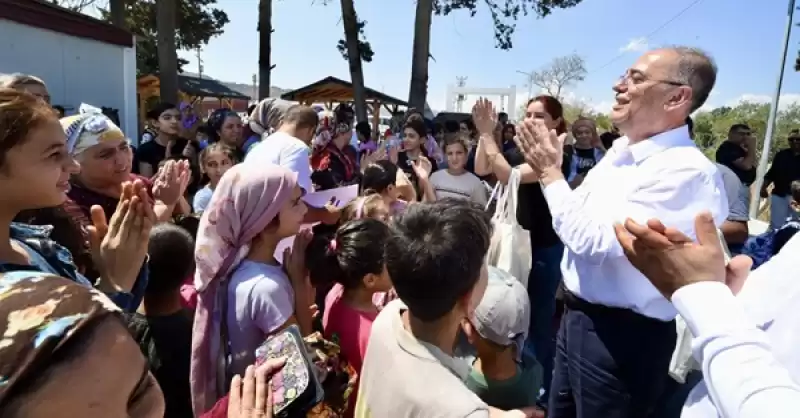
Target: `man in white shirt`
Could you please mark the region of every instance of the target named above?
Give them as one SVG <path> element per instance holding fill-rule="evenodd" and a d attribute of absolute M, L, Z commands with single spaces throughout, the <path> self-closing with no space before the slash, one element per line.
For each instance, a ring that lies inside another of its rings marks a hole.
<path fill-rule="evenodd" d="M 675 306 L 692 331 L 694 356 L 702 365 L 704 380 L 693 389 L 684 407 L 681 418 L 783 418 L 796 417 L 800 408 L 800 357 L 796 348 L 800 345 L 800 311 L 796 308 L 800 300 L 800 285 L 794 257 L 800 252 L 800 235 L 790 239 L 782 252 L 747 276 L 752 263 L 747 256 L 735 256 L 726 267 L 713 219 L 708 213 L 702 213 L 696 220 L 697 243 L 681 232 L 654 219 L 643 226 L 630 220 L 616 227 L 618 239 L 628 258 Z"/>
<path fill-rule="evenodd" d="M 694 145 L 685 126 L 685 118 L 705 102 L 715 82 L 716 68 L 710 58 L 700 51 L 682 46 L 650 51 L 642 56 L 615 84 L 616 101 L 610 118 L 623 134 L 577 189 L 572 190 L 560 170 L 563 153 L 563 139 L 548 130 L 540 120 L 521 123 L 519 142 L 528 163 L 538 175 L 552 215 L 554 229 L 565 245 L 562 269 L 564 278 L 566 311 L 559 331 L 554 373 L 550 393 L 548 416 L 590 418 L 647 417 L 658 407 L 676 338 L 674 318 L 678 312 L 626 258 L 614 232 L 614 224 L 626 216 L 641 222 L 658 217 L 691 237 L 694 233 L 693 216 L 702 210 L 710 210 L 718 226 L 725 220 L 728 210 L 723 184 L 715 166 Z"/>
<path fill-rule="evenodd" d="M 315 191 L 311 179 L 310 150 L 309 145 L 314 138 L 319 120 L 317 113 L 312 108 L 302 105 L 294 105 L 288 109 L 277 131 L 270 135 L 253 147 L 247 155 L 244 164 L 273 164 L 285 167 L 296 173 L 298 177 L 297 181 L 307 194 Z M 331 224 L 337 222 L 339 217 L 339 212 L 333 206 L 318 208 L 309 206 L 304 221 L 308 223 L 321 222 Z"/>

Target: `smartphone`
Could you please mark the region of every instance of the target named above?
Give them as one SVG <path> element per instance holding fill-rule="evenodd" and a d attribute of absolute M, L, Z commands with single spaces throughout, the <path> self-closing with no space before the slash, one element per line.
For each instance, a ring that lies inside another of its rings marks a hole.
<path fill-rule="evenodd" d="M 717 233 L 724 255 L 725 265 L 728 265 L 732 258 L 732 256 L 729 248 L 726 242 L 721 230 L 717 227 Z"/>

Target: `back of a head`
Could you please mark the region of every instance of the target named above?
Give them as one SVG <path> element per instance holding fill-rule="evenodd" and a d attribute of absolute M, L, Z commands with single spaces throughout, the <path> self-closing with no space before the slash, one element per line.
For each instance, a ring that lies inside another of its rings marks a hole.
<path fill-rule="evenodd" d="M 316 234 L 306 250 L 306 263 L 311 283 L 317 286 L 322 286 L 332 283 L 340 283 L 346 288 L 356 288 L 362 283 L 362 279 L 368 274 L 379 274 L 383 271 L 385 263 L 384 245 L 390 235 L 389 227 L 384 223 L 374 219 L 366 218 L 345 223 L 332 234 Z"/>
<path fill-rule="evenodd" d="M 376 215 L 376 212 L 385 205 L 382 196 L 376 193 L 372 193 L 364 196 L 360 196 L 352 200 L 341 209 L 340 222 L 345 223 L 354 220 L 366 218 L 371 218 Z"/>
<path fill-rule="evenodd" d="M 363 121 L 356 123 L 355 130 L 366 138 L 369 139 L 371 136 L 371 128 L 368 122 L 364 121 Z"/>
<path fill-rule="evenodd" d="M 710 56 L 700 49 L 682 46 L 676 46 L 669 49 L 678 55 L 677 71 L 676 80 L 692 88 L 692 105 L 690 111 L 692 113 L 701 107 L 707 100 L 715 84 L 717 71 L 716 65 Z"/>
<path fill-rule="evenodd" d="M 15 73 L 9 74 L 0 75 L 0 88 L 20 89 L 24 86 L 33 85 L 46 86 L 44 82 L 41 78 L 32 75 L 19 73 Z"/>
<path fill-rule="evenodd" d="M 415 317 L 423 321 L 434 321 L 443 317 L 453 310 L 460 299 L 470 293 L 479 280 L 491 239 L 491 216 L 480 206 L 465 200 L 448 198 L 429 203 L 410 205 L 403 213 L 396 216 L 391 225 L 392 233 L 386 244 L 387 268 L 397 293 Z"/>
<path fill-rule="evenodd" d="M 288 109 L 283 119 L 283 124 L 292 125 L 299 129 L 315 129 L 319 122 L 319 118 L 315 110 L 310 107 L 302 105 L 294 105 Z"/>
<path fill-rule="evenodd" d="M 398 168 L 395 164 L 387 160 L 380 160 L 370 164 L 364 169 L 362 176 L 361 189 L 361 194 L 376 193 L 382 193 L 386 191 L 388 187 L 396 184 Z"/>
<path fill-rule="evenodd" d="M 194 269 L 194 240 L 190 233 L 179 226 L 168 223 L 162 223 L 155 226 L 151 231 L 149 241 L 149 260 L 148 264 L 150 274 L 146 292 L 150 294 L 159 294 L 177 290 Z"/>

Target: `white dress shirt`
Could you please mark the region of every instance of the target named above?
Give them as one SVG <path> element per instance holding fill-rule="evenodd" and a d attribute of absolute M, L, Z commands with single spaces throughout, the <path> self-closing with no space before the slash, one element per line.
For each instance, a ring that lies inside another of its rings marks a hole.
<path fill-rule="evenodd" d="M 728 215 L 728 205 L 722 180 L 714 164 L 698 150 L 690 138 L 686 125 L 629 146 L 627 137 L 618 138 L 606 155 L 588 174 L 582 185 L 573 191 L 565 180 L 555 181 L 543 189 L 552 215 L 554 229 L 566 247 L 561 267 L 566 288 L 587 301 L 608 306 L 627 308 L 646 316 L 666 321 L 673 320 L 677 313 L 671 303 L 626 259 L 613 229 L 614 222 L 622 223 L 628 217 L 640 223 L 656 218 L 694 238 L 694 220 L 697 214 L 705 210 L 710 211 L 717 225 L 721 225 Z"/>
<path fill-rule="evenodd" d="M 702 363 L 704 378 L 691 392 L 684 406 L 681 418 L 779 418 L 800 416 L 800 308 L 800 278 L 796 258 L 800 251 L 800 234 L 788 241 L 780 253 L 752 272 L 735 299 L 726 286 L 718 283 L 702 283 L 684 287 L 675 293 L 672 300 L 696 337 L 693 341 L 694 356 Z"/>

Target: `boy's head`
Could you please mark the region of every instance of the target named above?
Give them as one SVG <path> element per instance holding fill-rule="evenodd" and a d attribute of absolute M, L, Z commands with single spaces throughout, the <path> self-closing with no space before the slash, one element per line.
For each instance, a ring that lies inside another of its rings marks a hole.
<path fill-rule="evenodd" d="M 168 223 L 163 223 L 155 226 L 151 231 L 149 239 L 149 278 L 146 293 L 150 295 L 159 295 L 179 290 L 181 285 L 194 269 L 194 239 L 186 230 L 176 225 Z"/>
<path fill-rule="evenodd" d="M 425 322 L 433 322 L 448 319 L 441 324 L 458 326 L 462 319 L 471 317 L 474 309 L 483 296 L 488 275 L 485 260 L 489 248 L 491 233 L 490 217 L 482 207 L 464 200 L 448 198 L 433 202 L 410 205 L 407 210 L 395 217 L 391 225 L 392 234 L 386 245 L 387 268 L 399 298 L 408 306 L 409 313 L 419 320 Z"/>
<path fill-rule="evenodd" d="M 479 357 L 488 355 L 492 355 L 512 349 L 517 361 L 521 360 L 524 343 L 528 333 L 530 321 L 530 304 L 527 290 L 518 280 L 508 273 L 494 267 L 489 267 L 488 284 L 485 292 L 472 317 L 465 323 L 464 330 L 470 342 L 477 349 Z"/>
<path fill-rule="evenodd" d="M 796 212 L 800 212 L 800 181 L 796 180 L 791 183 L 790 187 L 791 195 L 791 203 L 790 201 L 791 206 Z"/>
<path fill-rule="evenodd" d="M 468 147 L 468 143 L 467 138 L 462 134 L 457 133 L 453 134 L 449 134 L 445 137 L 444 144 L 445 155 L 446 155 L 448 165 L 448 169 L 457 171 L 462 170 L 465 166 L 467 161 Z"/>

